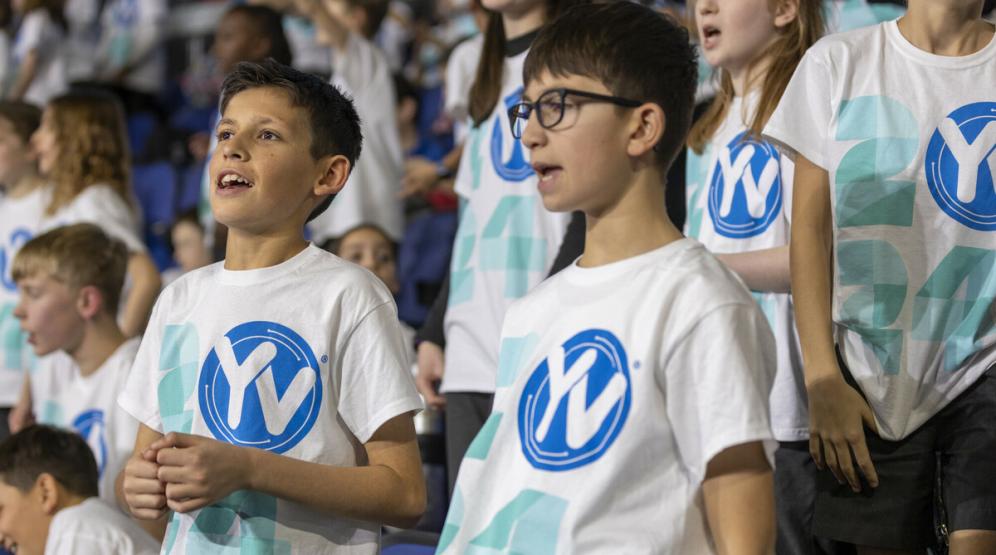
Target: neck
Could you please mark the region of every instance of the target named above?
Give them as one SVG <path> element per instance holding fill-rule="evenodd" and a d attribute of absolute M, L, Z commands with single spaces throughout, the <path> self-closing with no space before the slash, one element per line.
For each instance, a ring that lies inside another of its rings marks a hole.
<path fill-rule="evenodd" d="M 730 76 L 735 98 L 745 96 L 763 83 L 763 79 L 766 74 L 771 63 L 771 55 L 766 55 L 741 67 L 728 68 L 724 68 Z"/>
<path fill-rule="evenodd" d="M 965 56 L 981 50 L 993 39 L 993 26 L 981 19 L 981 15 L 983 4 L 982 0 L 962 2 L 931 0 L 922 0 L 918 2 L 912 2 L 907 12 L 898 22 L 899 30 L 908 41 L 919 49 L 933 54 L 945 56 Z"/>
<path fill-rule="evenodd" d="M 8 186 L 7 193 L 10 198 L 20 198 L 30 193 L 44 184 L 44 180 L 33 171 L 28 171 L 16 178 L 11 186 Z"/>
<path fill-rule="evenodd" d="M 545 5 L 541 4 L 520 13 L 502 13 L 502 18 L 506 40 L 517 38 L 533 31 L 541 27 L 545 21 Z"/>
<path fill-rule="evenodd" d="M 308 242 L 304 240 L 299 230 L 288 230 L 274 233 L 260 234 L 229 228 L 224 266 L 228 270 L 249 270 L 265 268 L 279 264 L 288 260 L 302 251 L 308 246 Z"/>
<path fill-rule="evenodd" d="M 79 346 L 69 353 L 77 365 L 81 376 L 86 377 L 95 373 L 126 340 L 126 338 L 111 315 L 103 314 L 85 323 L 87 327 Z"/>
<path fill-rule="evenodd" d="M 681 233 L 668 218 L 665 208 L 665 190 L 662 177 L 657 171 L 649 171 L 641 178 L 636 179 L 623 196 L 613 205 L 603 210 L 586 212 L 586 232 L 584 253 L 578 264 L 582 267 L 595 267 L 631 258 L 661 247 L 682 237 Z"/>

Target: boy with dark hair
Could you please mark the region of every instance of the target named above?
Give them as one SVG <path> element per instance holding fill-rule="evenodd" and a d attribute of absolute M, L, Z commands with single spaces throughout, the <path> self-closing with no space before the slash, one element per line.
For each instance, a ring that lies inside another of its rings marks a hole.
<path fill-rule="evenodd" d="M 98 465 L 87 443 L 75 433 L 43 425 L 31 425 L 0 443 L 0 535 L 6 542 L 16 544 L 18 555 L 67 554 L 152 555 L 159 552 L 159 545 L 127 517 L 97 498 L 98 482 Z"/>
<path fill-rule="evenodd" d="M 761 442 L 771 439 L 767 402 L 775 368 L 773 339 L 766 321 L 742 283 L 697 242 L 684 238 L 666 216 L 664 179 L 689 127 L 696 77 L 695 57 L 684 29 L 649 9 L 631 2 L 572 7 L 539 34 L 525 62 L 523 100 L 509 109 L 513 132 L 530 151 L 545 208 L 556 211 L 582 210 L 587 218 L 584 254 L 574 264 L 538 286 L 509 308 L 503 326 L 494 410 L 464 458 L 439 551 L 464 554 L 472 546 L 521 553 L 769 553 L 774 541 L 772 474 Z"/>
<path fill-rule="evenodd" d="M 261 64 L 242 63 L 224 82 L 218 131 L 219 145 L 210 163 L 212 214 L 229 229 L 225 261 L 186 274 L 161 293 L 128 383 L 118 402 L 141 422 L 132 457 L 119 481 L 119 494 L 135 516 L 164 528 L 172 511 L 164 548 L 165 553 L 206 553 L 223 549 L 310 553 L 377 553 L 381 522 L 403 527 L 415 524 L 425 507 L 425 492 L 412 416 L 422 406 L 409 372 L 407 357 L 390 291 L 367 272 L 308 243 L 303 236 L 305 221 L 319 214 L 343 187 L 361 148 L 359 121 L 351 102 L 332 85 L 269 60 Z"/>
<path fill-rule="evenodd" d="M 137 338 L 127 339 L 117 324 L 116 317 L 128 259 L 127 249 L 123 243 L 109 237 L 95 224 L 77 224 L 51 230 L 27 242 L 14 259 L 12 276 L 22 294 L 14 312 L 39 359 L 29 378 L 30 392 L 18 405 L 32 407 L 35 420 L 75 431 L 85 438 L 97 461 L 100 480 L 100 496 L 110 503 L 115 504 L 114 480 L 130 454 L 137 427 L 135 420 L 117 406 L 116 397 L 124 383 L 140 343 Z"/>

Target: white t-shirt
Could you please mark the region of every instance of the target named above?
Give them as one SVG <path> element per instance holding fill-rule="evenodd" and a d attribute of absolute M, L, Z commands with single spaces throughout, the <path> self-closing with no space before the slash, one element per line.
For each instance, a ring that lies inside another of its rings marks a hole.
<path fill-rule="evenodd" d="M 789 243 L 792 183 L 794 175 L 794 165 L 789 157 L 780 155 L 774 146 L 763 140 L 749 137 L 749 124 L 753 119 L 760 94 L 754 92 L 744 100 L 737 96 L 728 108 L 726 117 L 700 156 L 689 149 L 686 168 L 687 198 L 688 205 L 685 234 L 698 240 L 714 253 L 738 253 L 785 246 Z M 780 441 L 798 441 L 808 439 L 808 405 L 802 371 L 802 361 L 789 294 L 755 292 L 754 296 L 771 326 L 777 345 L 778 370 L 771 398 L 771 417 L 775 437 Z"/>
<path fill-rule="evenodd" d="M 367 463 L 363 446 L 380 426 L 395 416 L 423 408 L 408 368 L 408 348 L 403 342 L 393 299 L 387 289 L 370 273 L 312 245 L 279 265 L 256 270 L 229 271 L 219 263 L 185 274 L 160 294 L 133 370 L 118 403 L 147 426 L 164 434 L 173 431 L 196 434 L 247 447 L 256 447 L 298 459 L 334 466 L 361 466 Z M 215 553 L 225 545 L 234 550 L 250 541 L 281 553 L 329 553 L 374 554 L 378 549 L 380 524 L 342 519 L 317 512 L 302 505 L 254 491 L 239 491 L 211 506 L 188 514 L 173 514 L 164 545 L 163 553 Z"/>
<path fill-rule="evenodd" d="M 146 253 L 146 248 L 139 232 L 139 225 L 134 210 L 109 185 L 97 184 L 85 188 L 72 200 L 53 215 L 43 217 L 39 231 L 44 232 L 58 227 L 81 223 L 91 223 L 97 225 L 110 236 L 123 242 L 131 253 Z"/>
<path fill-rule="evenodd" d="M 167 0 L 109 0 L 101 16 L 102 35 L 96 56 L 96 71 L 99 79 L 112 79 L 123 67 L 133 67 L 124 78 L 123 83 L 127 88 L 150 94 L 160 94 L 165 79 L 166 63 L 164 46 Z"/>
<path fill-rule="evenodd" d="M 506 109 L 522 97 L 522 68 L 527 52 L 505 60 L 500 99 L 488 120 L 468 133 L 456 178 L 455 191 L 460 196 L 460 219 L 451 260 L 449 296 L 444 326 L 447 346 L 442 390 L 452 392 L 494 392 L 502 320 L 509 305 L 524 295 L 546 277 L 561 244 L 571 215 L 546 212 L 537 190 L 537 179 L 529 163 L 527 149 L 511 135 Z"/>
<path fill-rule="evenodd" d="M 403 170 L 403 153 L 398 132 L 394 88 L 389 66 L 384 56 L 374 44 L 351 32 L 342 52 L 334 52 L 332 83 L 352 98 L 361 122 L 361 130 L 363 137 L 362 152 L 345 186 L 325 212 L 308 225 L 314 241 L 320 244 L 329 238 L 338 237 L 360 224 L 375 223 L 396 240 L 400 240 L 404 227 L 403 204 L 398 196 Z"/>
<path fill-rule="evenodd" d="M 877 2 L 873 3 L 866 0 L 833 0 L 824 4 L 825 17 L 828 33 L 844 32 L 890 20 L 900 17 L 906 10 L 905 6 L 884 2 Z"/>
<path fill-rule="evenodd" d="M 44 207 L 45 197 L 43 189 L 39 188 L 21 197 L 0 196 L 0 407 L 11 407 L 17 402 L 24 373 L 32 364 L 34 359 L 31 347 L 27 343 L 27 335 L 21 330 L 19 321 L 12 315 L 19 298 L 18 290 L 11 276 L 11 271 L 13 260 L 20 248 L 35 235 Z"/>
<path fill-rule="evenodd" d="M 917 49 L 902 36 L 895 21 L 823 38 L 806 53 L 764 132 L 829 172 L 833 221 L 833 286 L 832 315 L 835 337 L 848 367 L 869 401 L 882 436 L 893 441 L 907 436 L 977 380 L 996 360 L 996 330 L 991 316 L 996 307 L 996 187 L 996 40 L 971 56 L 941 57 Z"/>
<path fill-rule="evenodd" d="M 291 15 L 285 15 L 282 20 L 285 35 L 291 49 L 293 61 L 293 67 L 301 71 L 327 75 L 331 64 L 331 49 L 317 42 L 315 28 L 311 21 L 302 17 Z"/>
<path fill-rule="evenodd" d="M 35 76 L 24 95 L 24 100 L 43 108 L 51 98 L 65 93 L 68 89 L 65 60 L 64 42 L 64 34 L 60 28 L 50 17 L 47 11 L 39 8 L 25 15 L 17 34 L 13 52 L 16 65 L 20 65 L 31 51 L 36 51 L 38 56 Z"/>
<path fill-rule="evenodd" d="M 101 36 L 99 6 L 99 0 L 65 0 L 64 15 L 67 22 L 68 29 L 66 41 L 66 56 L 67 77 L 70 82 L 81 81 L 89 81 L 94 78 L 95 62 L 94 54 L 99 46 Z"/>
<path fill-rule="evenodd" d="M 454 123 L 454 137 L 457 143 L 462 143 L 466 137 L 468 131 L 469 101 L 469 93 L 475 77 L 483 44 L 483 33 L 459 43 L 453 50 L 446 64 L 444 99 L 444 110 Z"/>
<path fill-rule="evenodd" d="M 133 338 L 123 343 L 95 372 L 85 377 L 80 374 L 78 365 L 68 355 L 48 356 L 39 359 L 37 370 L 32 374 L 32 385 L 36 391 L 46 387 L 55 394 L 52 398 L 35 400 L 36 416 L 40 422 L 75 431 L 85 439 L 93 452 L 97 463 L 100 479 L 99 486 L 100 498 L 116 506 L 114 487 L 116 478 L 133 451 L 139 422 L 117 405 L 117 396 L 123 389 L 139 347 L 139 339 Z"/>
<path fill-rule="evenodd" d="M 45 555 L 92 555 L 98 553 L 104 555 L 153 555 L 159 553 L 160 545 L 131 519 L 98 498 L 88 498 L 80 504 L 58 511 L 52 520 L 46 542 Z"/>
<path fill-rule="evenodd" d="M 625 553 L 714 554 L 705 514 L 701 486 L 709 460 L 730 446 L 771 439 L 767 401 L 773 377 L 775 344 L 764 318 L 742 283 L 695 240 L 683 239 L 642 255 L 595 268 L 568 267 L 511 306 L 504 322 L 493 412 L 464 457 L 440 544 L 440 553 L 468 553 L 471 546 L 522 554 Z"/>

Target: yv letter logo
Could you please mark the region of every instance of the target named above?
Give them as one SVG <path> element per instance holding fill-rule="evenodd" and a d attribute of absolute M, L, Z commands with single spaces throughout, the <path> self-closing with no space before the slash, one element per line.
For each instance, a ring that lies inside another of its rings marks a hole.
<path fill-rule="evenodd" d="M 209 353 L 200 373 L 198 392 L 201 413 L 208 427 L 216 438 L 236 445 L 257 447 L 282 453 L 292 448 L 311 430 L 321 407 L 322 392 L 320 367 L 310 346 L 293 330 L 276 323 L 257 321 L 238 325 L 222 338 Z"/>
<path fill-rule="evenodd" d="M 84 412 L 77 416 L 72 423 L 72 427 L 86 442 L 92 451 L 98 467 L 98 475 L 102 476 L 107 463 L 108 451 L 106 436 L 106 427 L 103 410 L 92 409 Z"/>
<path fill-rule="evenodd" d="M 13 292 L 17 290 L 16 285 L 10 275 L 14 254 L 22 245 L 32 238 L 31 231 L 21 228 L 13 231 L 5 244 L 0 242 L 0 285 L 9 291 Z"/>
<path fill-rule="evenodd" d="M 738 135 L 720 151 L 709 187 L 708 208 L 716 233 L 729 238 L 749 238 L 763 233 L 781 213 L 782 203 L 782 187 L 780 175 L 779 155 L 771 144 L 748 137 L 746 130 Z"/>
<path fill-rule="evenodd" d="M 521 87 L 503 99 L 505 109 L 495 118 L 491 136 L 490 155 L 493 167 L 497 175 L 504 180 L 519 183 L 534 173 L 524 153 L 524 148 L 521 141 L 513 138 L 511 134 L 510 122 L 506 116 L 507 110 L 520 101 L 524 89 Z"/>
<path fill-rule="evenodd" d="M 979 102 L 966 105 L 953 111 L 938 125 L 927 146 L 924 167 L 928 187 L 934 199 L 943 211 L 965 226 L 982 231 L 996 231 L 996 138 L 996 102 Z"/>
<path fill-rule="evenodd" d="M 527 382 L 520 399 L 518 411 L 518 429 L 523 453 L 535 468 L 557 471 L 573 469 L 597 460 L 613 443 L 626 421 L 631 404 L 631 383 L 625 350 L 617 338 L 609 331 L 593 329 L 578 333 L 551 353 L 534 371 Z"/>

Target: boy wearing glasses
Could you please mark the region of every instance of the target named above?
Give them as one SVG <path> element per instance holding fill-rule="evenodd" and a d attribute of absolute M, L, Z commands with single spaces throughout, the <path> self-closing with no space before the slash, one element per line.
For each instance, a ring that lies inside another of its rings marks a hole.
<path fill-rule="evenodd" d="M 772 474 L 761 443 L 771 438 L 767 403 L 775 366 L 773 338 L 765 320 L 744 285 L 696 241 L 685 239 L 665 215 L 664 175 L 683 143 L 691 119 L 696 64 L 685 30 L 648 9 L 630 2 L 574 7 L 541 32 L 525 62 L 523 101 L 509 109 L 513 132 L 530 151 L 545 208 L 556 212 L 582 210 L 588 219 L 583 257 L 512 305 L 504 320 L 493 412 L 464 458 L 440 546 L 441 553 L 464 553 L 481 548 L 520 553 L 769 553 L 774 541 Z"/>

